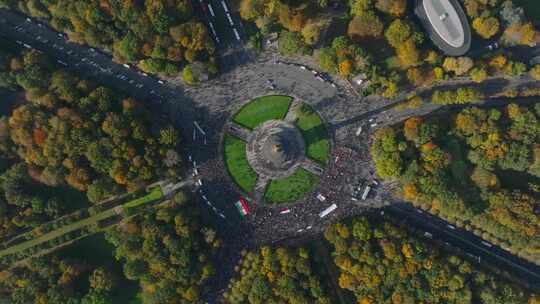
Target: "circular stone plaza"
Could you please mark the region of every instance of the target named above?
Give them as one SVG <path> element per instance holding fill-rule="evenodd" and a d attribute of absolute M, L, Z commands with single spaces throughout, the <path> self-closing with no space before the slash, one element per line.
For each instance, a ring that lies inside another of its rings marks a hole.
<path fill-rule="evenodd" d="M 263 202 L 273 204 L 292 203 L 315 189 L 319 183 L 319 177 L 322 173 L 329 157 L 330 147 L 327 130 L 320 117 L 311 107 L 297 99 L 288 96 L 278 95 L 270 95 L 257 98 L 249 102 L 240 109 L 227 124 L 223 142 L 223 154 L 228 172 L 241 192 L 258 202 Z"/>

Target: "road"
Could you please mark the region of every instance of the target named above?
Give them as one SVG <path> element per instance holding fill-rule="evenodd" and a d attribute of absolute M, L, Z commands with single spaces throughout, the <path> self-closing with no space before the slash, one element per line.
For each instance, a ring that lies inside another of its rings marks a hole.
<path fill-rule="evenodd" d="M 221 76 L 197 87 L 185 89 L 170 83 L 160 84 L 156 78 L 144 76 L 135 69 L 127 68 L 113 62 L 109 56 L 69 42 L 52 30 L 35 22 L 26 22 L 25 17 L 9 11 L 0 10 L 0 26 L 3 30 L 1 35 L 12 41 L 19 41 L 46 53 L 53 58 L 65 63 L 65 68 L 75 73 L 94 79 L 151 103 L 149 108 L 168 117 L 182 129 L 186 156 L 192 156 L 191 166 L 196 162 L 203 183 L 198 194 L 207 196 L 217 211 L 225 213 L 226 219 L 222 219 L 210 208 L 206 208 L 220 229 L 219 234 L 229 246 L 223 254 L 224 270 L 219 273 L 222 280 L 216 283 L 216 291 L 224 288 L 225 278 L 232 273 L 239 248 L 253 247 L 266 243 L 272 243 L 318 234 L 330 223 L 384 205 L 379 195 L 386 190 L 380 189 L 374 197 L 361 205 L 350 201 L 349 186 L 360 178 L 373 178 L 373 171 L 368 150 L 369 135 L 373 131 L 369 128 L 359 137 L 353 136 L 359 126 L 371 124 L 370 120 L 380 125 L 396 123 L 410 116 L 426 114 L 442 107 L 433 105 L 399 114 L 392 109 L 396 101 L 359 98 L 349 94 L 341 86 L 336 89 L 326 83 L 316 80 L 309 71 L 304 71 L 295 66 L 275 65 L 276 55 L 262 54 L 255 59 L 242 49 L 223 53 L 221 59 L 226 68 Z M 333 144 L 332 160 L 339 156 L 345 156 L 339 162 L 333 161 L 327 167 L 320 191 L 328 197 L 328 204 L 319 202 L 313 193 L 291 207 L 292 213 L 285 215 L 278 214 L 276 206 L 258 205 L 252 206 L 254 215 L 244 222 L 240 220 L 232 203 L 239 196 L 228 175 L 221 159 L 220 138 L 223 125 L 243 104 L 254 97 L 268 94 L 285 94 L 293 96 L 311 104 L 329 126 Z M 406 215 L 419 225 L 423 225 L 472 254 L 506 268 L 515 269 L 533 282 L 539 281 L 540 271 L 499 248 L 482 248 L 477 237 L 465 231 L 454 232 L 436 217 L 424 215 L 420 218 L 417 211 L 398 210 L 393 208 L 394 212 Z M 505 87 L 536 83 L 526 79 L 504 80 L 492 79 L 485 84 L 489 90 L 501 90 Z M 323 220 L 317 214 L 331 203 L 336 202 L 339 206 L 338 210 Z M 192 141 L 193 121 L 198 121 L 207 134 Z M 468 83 L 467 81 L 455 81 L 440 86 L 457 87 Z M 270 77 L 276 83 L 277 89 L 269 89 L 266 82 Z M 312 62 L 307 61 L 301 63 L 314 66 Z M 423 90 L 428 93 L 433 87 Z"/>

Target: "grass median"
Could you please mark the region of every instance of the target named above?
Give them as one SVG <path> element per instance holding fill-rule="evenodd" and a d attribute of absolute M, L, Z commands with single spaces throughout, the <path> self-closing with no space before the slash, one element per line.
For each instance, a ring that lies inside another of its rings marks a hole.
<path fill-rule="evenodd" d="M 283 119 L 286 115 L 292 101 L 292 97 L 281 95 L 271 95 L 257 98 L 253 100 L 240 109 L 237 114 L 233 118 L 234 122 L 249 129 L 253 129 L 260 124 L 266 121 L 276 119 Z"/>
<path fill-rule="evenodd" d="M 235 137 L 228 135 L 226 135 L 224 139 L 224 157 L 228 172 L 235 182 L 244 192 L 248 193 L 252 192 L 256 182 L 257 176 L 255 172 L 248 163 L 246 156 L 246 143 Z"/>
<path fill-rule="evenodd" d="M 319 115 L 309 106 L 306 104 L 302 104 L 300 108 L 296 112 L 296 119 L 295 124 L 300 130 L 304 139 L 306 147 L 306 155 L 310 158 L 322 164 L 326 164 L 329 161 L 330 145 L 328 138 L 328 131 Z"/>
<path fill-rule="evenodd" d="M 265 195 L 265 200 L 270 203 L 276 204 L 293 202 L 302 198 L 305 194 L 314 190 L 317 186 L 319 182 L 319 177 L 301 168 L 295 171 L 291 176 L 281 179 L 271 181 L 266 190 Z"/>

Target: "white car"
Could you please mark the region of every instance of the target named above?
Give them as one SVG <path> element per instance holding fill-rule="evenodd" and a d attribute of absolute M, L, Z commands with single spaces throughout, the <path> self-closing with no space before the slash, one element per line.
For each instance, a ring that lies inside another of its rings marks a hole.
<path fill-rule="evenodd" d="M 164 84 L 165 83 L 161 80 L 156 81 L 160 84 Z"/>
<path fill-rule="evenodd" d="M 233 28 L 233 31 L 237 40 L 240 41 L 241 39 L 241 38 L 236 28 Z"/>
<path fill-rule="evenodd" d="M 231 26 L 234 26 L 234 23 L 230 14 L 231 13 L 226 13 L 227 18 Z"/>
<path fill-rule="evenodd" d="M 129 69 L 130 67 L 131 66 L 127 64 L 123 64 L 123 68 L 124 67 Z"/>
<path fill-rule="evenodd" d="M 287 214 L 291 212 L 292 211 L 288 208 L 286 208 L 282 210 L 281 209 L 280 214 Z"/>
<path fill-rule="evenodd" d="M 324 202 L 326 199 L 326 197 L 319 193 L 319 195 L 318 193 L 316 197 L 320 202 Z"/>

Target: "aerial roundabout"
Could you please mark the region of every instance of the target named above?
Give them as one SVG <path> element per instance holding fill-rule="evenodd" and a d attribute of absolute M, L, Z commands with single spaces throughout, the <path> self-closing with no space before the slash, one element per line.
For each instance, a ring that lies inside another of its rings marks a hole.
<path fill-rule="evenodd" d="M 299 200 L 316 189 L 330 155 L 330 141 L 327 129 L 322 119 L 312 107 L 295 97 L 282 95 L 266 95 L 251 100 L 241 107 L 232 117 L 226 125 L 222 143 L 223 157 L 228 173 L 240 191 L 258 203 L 275 204 L 291 204 Z"/>

